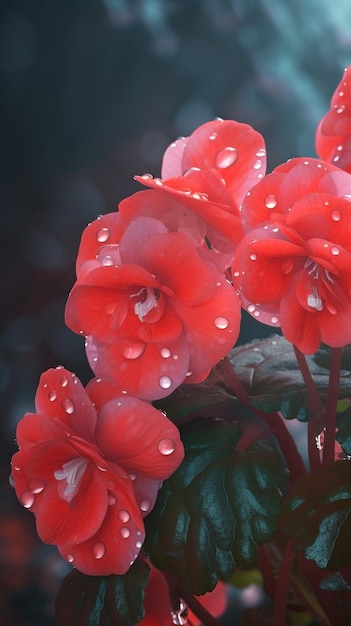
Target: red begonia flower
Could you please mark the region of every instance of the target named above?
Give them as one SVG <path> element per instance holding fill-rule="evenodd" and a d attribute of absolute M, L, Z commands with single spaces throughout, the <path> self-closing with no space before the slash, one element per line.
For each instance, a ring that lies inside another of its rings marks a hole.
<path fill-rule="evenodd" d="M 201 623 L 191 610 L 187 610 L 185 604 L 177 609 L 171 606 L 168 584 L 163 574 L 149 563 L 151 570 L 149 580 L 145 592 L 144 606 L 145 608 L 145 617 L 140 621 L 140 626 L 172 626 L 176 623 L 181 624 L 185 624 L 190 623 L 194 626 L 199 626 Z M 213 591 L 197 598 L 202 605 L 211 613 L 213 617 L 218 617 L 225 611 L 227 603 L 226 590 L 225 584 L 219 581 Z"/>
<path fill-rule="evenodd" d="M 38 534 L 44 543 L 55 544 L 63 557 L 84 573 L 92 575 L 124 574 L 137 557 L 145 536 L 143 518 L 153 507 L 160 483 L 174 472 L 181 462 L 184 453 L 178 430 L 162 413 L 147 403 L 133 397 L 119 397 L 112 384 L 97 380 L 91 382 L 86 391 L 75 375 L 60 367 L 45 372 L 41 377 L 35 399 L 36 413 L 27 413 L 19 423 L 16 434 L 19 450 L 12 458 L 12 480 L 20 502 L 35 514 Z"/>
<path fill-rule="evenodd" d="M 113 239 L 111 228 L 108 242 L 89 248 L 94 256 L 81 265 L 77 281 L 70 294 L 66 308 L 66 322 L 71 329 L 87 337 L 87 354 L 96 376 L 111 376 L 122 390 L 143 399 L 152 400 L 167 396 L 191 373 L 197 380 L 205 378 L 211 369 L 233 346 L 238 336 L 240 321 L 240 302 L 235 291 L 211 260 L 209 251 L 198 249 L 184 233 L 169 232 L 162 222 L 153 218 L 140 217 L 129 224 L 120 239 Z M 100 224 L 95 222 L 87 228 L 92 232 L 100 232 Z M 79 258 L 85 258 L 85 251 L 79 253 Z M 120 220 L 117 212 L 114 219 Z M 84 241 L 90 240 L 86 234 Z"/>
<path fill-rule="evenodd" d="M 306 354 L 314 353 L 322 342 L 332 347 L 340 347 L 351 342 L 351 205 L 351 176 L 335 167 L 316 160 L 295 159 L 286 166 L 282 166 L 255 187 L 243 205 L 243 214 L 248 224 L 258 224 L 250 230 L 239 245 L 232 267 L 233 280 L 245 309 L 258 320 L 273 326 L 280 326 L 285 337 Z M 271 204 L 275 206 L 270 209 L 267 205 L 267 196 Z"/>
<path fill-rule="evenodd" d="M 337 165 L 337 166 L 351 174 L 351 65 L 344 72 L 343 76 L 332 97 L 330 109 L 321 120 L 317 128 L 315 140 L 316 150 L 317 154 L 322 158 Z"/>
<path fill-rule="evenodd" d="M 161 173 L 162 179 L 166 179 L 184 175 L 189 169 L 196 168 L 206 171 L 215 170 L 223 180 L 232 198 L 232 202 L 239 206 L 248 190 L 259 180 L 264 176 L 266 168 L 266 156 L 265 143 L 261 134 L 248 125 L 231 120 L 216 119 L 200 126 L 188 137 L 180 139 L 170 145 L 165 152 L 163 160 Z"/>

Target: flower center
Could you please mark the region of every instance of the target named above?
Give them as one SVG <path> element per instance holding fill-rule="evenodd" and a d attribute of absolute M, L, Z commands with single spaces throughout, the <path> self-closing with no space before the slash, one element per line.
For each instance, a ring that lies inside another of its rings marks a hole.
<path fill-rule="evenodd" d="M 139 292 L 131 297 L 142 296 L 134 305 L 134 310 L 135 314 L 139 317 L 140 321 L 143 321 L 145 316 L 154 308 L 158 305 L 158 298 L 153 288 L 142 288 Z"/>
<path fill-rule="evenodd" d="M 315 262 L 311 259 L 307 259 L 305 266 L 306 269 L 309 268 L 307 273 L 312 277 L 311 286 L 311 292 L 307 296 L 307 305 L 312 308 L 316 309 L 318 311 L 322 311 L 324 307 L 323 302 L 318 289 L 318 283 L 319 279 L 330 284 L 335 283 L 330 273 L 327 269 L 320 267 L 317 262 Z"/>
<path fill-rule="evenodd" d="M 65 481 L 67 482 L 59 485 L 59 495 L 66 501 L 71 501 L 78 491 L 79 485 L 89 462 L 81 457 L 77 457 L 62 465 L 62 469 L 57 470 L 53 473 L 57 481 Z"/>

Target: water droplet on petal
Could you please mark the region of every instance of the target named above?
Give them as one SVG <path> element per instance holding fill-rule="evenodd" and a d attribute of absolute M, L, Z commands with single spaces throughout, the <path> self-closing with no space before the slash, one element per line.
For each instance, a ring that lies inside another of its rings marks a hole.
<path fill-rule="evenodd" d="M 108 255 L 101 257 L 101 261 L 100 261 L 103 266 L 110 266 L 114 265 L 114 261 L 112 257 L 113 256 Z"/>
<path fill-rule="evenodd" d="M 262 160 L 258 159 L 254 164 L 253 167 L 256 171 L 257 170 L 261 168 L 263 163 Z"/>
<path fill-rule="evenodd" d="M 136 480 L 136 474 L 134 473 L 130 473 L 129 475 L 132 481 L 133 479 L 133 481 Z"/>
<path fill-rule="evenodd" d="M 122 527 L 120 530 L 120 535 L 123 536 L 121 537 L 126 539 L 130 537 L 131 533 L 131 531 L 126 527 Z"/>
<path fill-rule="evenodd" d="M 159 384 L 161 388 L 165 389 L 169 389 L 171 387 L 172 383 L 172 381 L 170 377 L 166 376 L 162 376 L 159 380 Z"/>
<path fill-rule="evenodd" d="M 28 484 L 28 488 L 31 493 L 34 494 L 38 494 L 42 492 L 45 488 L 46 484 L 44 481 L 34 480 L 30 480 Z"/>
<path fill-rule="evenodd" d="M 340 249 L 338 247 L 334 246 L 332 246 L 330 250 L 332 255 L 336 256 L 340 254 Z"/>
<path fill-rule="evenodd" d="M 273 194 L 268 194 L 264 199 L 265 206 L 269 209 L 274 209 L 277 205 L 278 201 L 276 196 Z"/>
<path fill-rule="evenodd" d="M 279 320 L 279 318 L 278 317 L 273 315 L 270 319 L 271 323 L 274 324 L 278 324 Z"/>
<path fill-rule="evenodd" d="M 151 505 L 150 501 L 147 499 L 145 499 L 141 501 L 140 505 L 140 509 L 145 512 L 146 512 L 150 509 Z"/>
<path fill-rule="evenodd" d="M 216 154 L 215 161 L 215 166 L 219 168 L 224 169 L 229 167 L 233 165 L 238 159 L 239 153 L 237 149 L 232 147 L 225 147 Z"/>
<path fill-rule="evenodd" d="M 100 559 L 105 555 L 106 551 L 106 546 L 101 542 L 97 542 L 93 544 L 92 549 L 93 556 L 97 559 Z"/>
<path fill-rule="evenodd" d="M 228 327 L 229 323 L 228 319 L 224 317 L 220 316 L 217 316 L 214 321 L 214 325 L 219 329 L 225 329 Z"/>
<path fill-rule="evenodd" d="M 57 398 L 57 392 L 53 390 L 54 391 L 51 391 L 48 395 L 49 402 L 50 401 L 55 401 Z"/>
<path fill-rule="evenodd" d="M 73 555 L 69 553 L 69 554 L 66 555 L 65 558 L 69 563 L 72 563 L 74 561 L 74 557 Z"/>
<path fill-rule="evenodd" d="M 11 473 L 9 477 L 9 483 L 11 487 L 15 487 L 15 480 L 13 474 Z"/>
<path fill-rule="evenodd" d="M 106 242 L 110 237 L 110 230 L 107 228 L 103 228 L 98 231 L 97 230 L 96 236 L 97 240 L 101 243 Z"/>
<path fill-rule="evenodd" d="M 166 438 L 159 441 L 158 446 L 157 446 L 160 453 L 166 456 L 170 455 L 171 454 L 175 451 L 175 444 L 173 440 L 168 438 Z"/>
<path fill-rule="evenodd" d="M 122 521 L 124 523 L 128 522 L 130 518 L 130 514 L 126 510 L 122 509 L 118 512 L 118 516 L 121 522 Z"/>
<path fill-rule="evenodd" d="M 61 378 L 60 383 L 62 387 L 66 387 L 68 384 L 68 378 L 65 376 Z"/>
<path fill-rule="evenodd" d="M 62 406 L 66 413 L 71 414 L 75 413 L 74 412 L 74 404 L 72 400 L 68 398 L 64 400 L 63 399 Z"/>
<path fill-rule="evenodd" d="M 144 352 L 145 348 L 145 343 L 134 343 L 136 344 L 130 346 L 123 349 L 123 354 L 127 359 L 132 360 L 139 358 Z"/>
<path fill-rule="evenodd" d="M 342 216 L 341 210 L 335 209 L 331 212 L 331 217 L 333 221 L 337 222 L 341 220 Z"/>
<path fill-rule="evenodd" d="M 25 508 L 30 508 L 33 504 L 35 500 L 33 493 L 26 491 L 21 495 L 20 500 L 22 504 Z"/>
<path fill-rule="evenodd" d="M 169 348 L 165 347 L 164 347 L 160 349 L 160 353 L 161 357 L 165 358 L 165 359 L 170 357 L 171 355 L 171 350 Z"/>
<path fill-rule="evenodd" d="M 338 314 L 339 311 L 338 310 L 335 306 L 328 302 L 326 302 L 326 307 L 330 314 L 334 315 Z"/>
<path fill-rule="evenodd" d="M 255 309 L 256 309 L 255 305 L 251 304 L 249 304 L 247 308 L 248 312 L 250 313 L 254 313 Z"/>
<path fill-rule="evenodd" d="M 255 253 L 251 253 L 249 258 L 253 261 L 256 260 L 257 260 L 257 255 Z"/>
<path fill-rule="evenodd" d="M 142 547 L 142 542 L 138 540 L 135 545 L 136 545 L 136 548 L 139 549 Z"/>
<path fill-rule="evenodd" d="M 216 139 L 218 135 L 216 134 L 218 133 L 211 133 L 213 134 L 209 135 L 209 140 L 213 141 L 214 140 Z"/>
<path fill-rule="evenodd" d="M 266 154 L 266 150 L 263 148 L 259 149 L 256 153 L 256 156 L 259 157 L 264 157 Z"/>
<path fill-rule="evenodd" d="M 117 499 L 113 494 L 109 494 L 108 497 L 108 504 L 111 506 L 113 506 L 115 503 L 116 505 Z"/>

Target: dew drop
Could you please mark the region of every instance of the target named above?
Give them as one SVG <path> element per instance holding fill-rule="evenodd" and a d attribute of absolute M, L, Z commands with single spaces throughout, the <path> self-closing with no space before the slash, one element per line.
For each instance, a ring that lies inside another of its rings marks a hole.
<path fill-rule="evenodd" d="M 113 494 L 109 494 L 108 497 L 108 504 L 111 506 L 113 506 L 115 503 L 116 505 L 117 499 Z"/>
<path fill-rule="evenodd" d="M 209 135 L 209 140 L 213 141 L 214 140 L 216 139 L 218 135 L 216 134 L 218 133 L 211 133 L 213 134 Z"/>
<path fill-rule="evenodd" d="M 63 399 L 62 406 L 66 413 L 71 414 L 75 413 L 74 412 L 74 404 L 72 400 L 68 398 L 64 400 Z"/>
<path fill-rule="evenodd" d="M 328 302 L 326 302 L 326 307 L 330 314 L 334 315 L 338 314 L 338 310 L 335 306 Z"/>
<path fill-rule="evenodd" d="M 151 505 L 150 501 L 147 499 L 145 499 L 141 501 L 140 505 L 140 509 L 145 512 L 146 512 L 150 509 Z"/>
<path fill-rule="evenodd" d="M 106 551 L 106 546 L 101 542 L 97 542 L 93 544 L 92 549 L 93 556 L 97 559 L 100 559 L 105 555 Z"/>
<path fill-rule="evenodd" d="M 130 518 L 130 514 L 126 510 L 122 509 L 118 512 L 118 516 L 121 522 L 122 521 L 124 523 L 128 522 Z"/>
<path fill-rule="evenodd" d="M 262 166 L 262 160 L 259 159 L 254 163 L 253 168 L 256 170 L 260 169 Z"/>
<path fill-rule="evenodd" d="M 278 201 L 276 196 L 273 194 L 268 194 L 264 199 L 265 206 L 269 209 L 274 209 L 277 205 Z"/>
<path fill-rule="evenodd" d="M 160 353 L 161 357 L 166 359 L 170 357 L 171 355 L 171 350 L 169 348 L 165 347 L 164 347 L 160 349 Z"/>
<path fill-rule="evenodd" d="M 239 154 L 238 149 L 231 147 L 225 147 L 216 154 L 215 161 L 215 166 L 221 169 L 225 169 L 233 165 L 237 161 Z"/>
<path fill-rule="evenodd" d="M 136 548 L 139 549 L 142 547 L 142 542 L 138 540 L 135 545 L 136 545 Z"/>
<path fill-rule="evenodd" d="M 338 247 L 334 246 L 332 246 L 330 250 L 332 255 L 336 256 L 340 254 L 340 249 Z"/>
<path fill-rule="evenodd" d="M 130 346 L 123 349 L 123 354 L 127 359 L 132 360 L 139 358 L 143 353 L 145 349 L 145 344 L 143 343 L 137 344 Z"/>
<path fill-rule="evenodd" d="M 134 473 L 130 473 L 129 475 L 132 481 L 133 479 L 133 481 L 136 480 L 136 474 Z"/>
<path fill-rule="evenodd" d="M 266 150 L 263 148 L 259 149 L 256 153 L 256 156 L 259 157 L 264 157 L 266 154 Z"/>
<path fill-rule="evenodd" d="M 167 456 L 171 454 L 175 451 L 175 444 L 173 440 L 169 438 L 165 438 L 160 440 L 157 447 L 159 452 L 163 455 Z"/>
<path fill-rule="evenodd" d="M 249 257 L 252 261 L 257 260 L 257 255 L 255 253 L 251 253 Z"/>
<path fill-rule="evenodd" d="M 249 304 L 247 308 L 248 312 L 250 313 L 254 313 L 255 309 L 256 309 L 255 305 L 251 304 Z"/>
<path fill-rule="evenodd" d="M 273 229 L 272 227 L 272 232 L 276 233 L 279 232 L 279 228 L 278 227 L 274 227 Z"/>
<path fill-rule="evenodd" d="M 49 402 L 50 400 L 51 402 L 56 400 L 57 398 L 57 392 L 55 391 L 51 391 L 48 395 Z"/>
<path fill-rule="evenodd" d="M 272 316 L 270 319 L 271 323 L 273 324 L 277 324 L 279 322 L 279 318 L 276 316 Z"/>
<path fill-rule="evenodd" d="M 169 389 L 171 387 L 172 383 L 172 381 L 170 377 L 166 376 L 162 376 L 159 380 L 159 384 L 161 388 L 165 389 Z"/>
<path fill-rule="evenodd" d="M 141 176 L 141 178 L 144 180 L 148 180 L 153 178 L 152 174 L 148 173 L 146 173 Z M 170 147 L 175 147 L 176 145 L 176 143 L 174 143 L 170 145 L 172 146 Z"/>
<path fill-rule="evenodd" d="M 68 378 L 65 376 L 63 376 L 60 381 L 60 383 L 63 388 L 67 386 L 68 384 Z"/>
<path fill-rule="evenodd" d="M 333 162 L 335 163 L 339 161 L 340 157 L 341 156 L 337 155 L 333 158 Z"/>
<path fill-rule="evenodd" d="M 229 323 L 228 319 L 224 317 L 220 316 L 217 316 L 214 321 L 214 325 L 219 329 L 225 329 L 228 327 Z"/>
<path fill-rule="evenodd" d="M 112 257 L 113 256 L 107 255 L 101 259 L 101 264 L 104 266 L 110 266 L 114 265 L 114 261 Z"/>
<path fill-rule="evenodd" d="M 72 563 L 74 560 L 74 556 L 70 553 L 66 555 L 65 559 L 70 563 Z"/>
<path fill-rule="evenodd" d="M 342 214 L 340 210 L 336 209 L 331 212 L 331 217 L 333 221 L 338 222 L 341 220 L 342 216 Z"/>
<path fill-rule="evenodd" d="M 120 530 L 120 535 L 123 536 L 121 537 L 126 539 L 130 537 L 131 533 L 131 531 L 126 527 L 122 527 Z"/>
<path fill-rule="evenodd" d="M 26 491 L 21 495 L 20 500 L 22 504 L 25 508 L 30 508 L 33 504 L 35 500 L 34 494 L 28 491 Z"/>
<path fill-rule="evenodd" d="M 110 237 L 110 230 L 107 228 L 103 228 L 98 231 L 97 230 L 96 236 L 97 240 L 101 243 L 106 242 Z"/>
<path fill-rule="evenodd" d="M 259 317 L 260 315 L 260 311 L 256 309 L 253 314 L 255 317 Z"/>
<path fill-rule="evenodd" d="M 34 494 L 38 494 L 42 492 L 45 488 L 46 484 L 44 481 L 34 480 L 30 480 L 28 484 L 28 488 L 31 493 Z"/>

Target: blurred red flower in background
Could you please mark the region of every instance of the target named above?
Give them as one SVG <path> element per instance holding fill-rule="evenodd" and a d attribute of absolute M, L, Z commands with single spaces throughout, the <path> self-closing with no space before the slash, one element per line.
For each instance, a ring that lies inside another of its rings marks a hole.
<path fill-rule="evenodd" d="M 317 154 L 324 159 L 351 173 L 351 65 L 345 69 L 343 76 L 332 97 L 330 109 L 324 116 L 319 123 L 316 133 L 315 140 Z"/>

